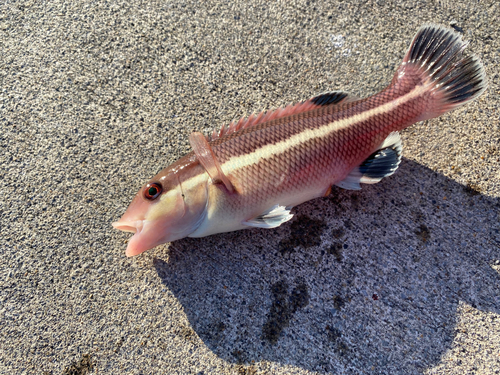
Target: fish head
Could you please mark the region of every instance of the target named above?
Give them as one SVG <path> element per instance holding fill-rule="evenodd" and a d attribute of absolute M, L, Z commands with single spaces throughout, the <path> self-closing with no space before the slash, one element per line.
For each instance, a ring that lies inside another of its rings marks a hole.
<path fill-rule="evenodd" d="M 205 217 L 208 200 L 207 178 L 203 178 L 204 173 L 199 173 L 200 165 L 185 165 L 181 169 L 178 164 L 164 169 L 141 188 L 134 198 L 126 211 L 119 221 L 112 224 L 118 230 L 135 233 L 129 241 L 126 252 L 126 256 L 134 256 L 161 244 L 184 238 L 196 230 Z"/>

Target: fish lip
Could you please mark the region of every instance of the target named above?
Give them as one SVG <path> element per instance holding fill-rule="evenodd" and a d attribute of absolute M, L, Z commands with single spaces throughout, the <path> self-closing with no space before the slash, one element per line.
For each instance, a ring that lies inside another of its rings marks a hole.
<path fill-rule="evenodd" d="M 120 221 L 112 223 L 112 226 L 117 229 L 126 232 L 136 233 L 140 233 L 142 231 L 144 224 L 144 220 L 140 220 L 138 221 Z"/>
<path fill-rule="evenodd" d="M 158 242 L 155 236 L 154 228 L 154 222 L 143 220 L 131 221 L 121 220 L 112 224 L 113 227 L 122 231 L 134 233 L 134 235 L 129 239 L 125 255 L 128 257 L 136 256 L 150 249 L 165 241 Z"/>

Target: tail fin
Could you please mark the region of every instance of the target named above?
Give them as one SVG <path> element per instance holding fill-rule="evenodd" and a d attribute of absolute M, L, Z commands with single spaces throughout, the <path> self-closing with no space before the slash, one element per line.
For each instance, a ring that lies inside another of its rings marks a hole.
<path fill-rule="evenodd" d="M 419 74 L 427 78 L 427 82 L 430 86 L 430 93 L 433 99 L 429 107 L 419 120 L 423 120 L 433 118 L 475 99 L 485 91 L 487 84 L 484 68 L 479 58 L 475 56 L 465 56 L 461 54 L 467 45 L 457 32 L 437 25 L 429 24 L 421 27 L 414 38 L 408 51 L 404 58 L 401 69 L 415 68 Z M 402 71 L 398 70 L 395 77 L 401 76 Z"/>

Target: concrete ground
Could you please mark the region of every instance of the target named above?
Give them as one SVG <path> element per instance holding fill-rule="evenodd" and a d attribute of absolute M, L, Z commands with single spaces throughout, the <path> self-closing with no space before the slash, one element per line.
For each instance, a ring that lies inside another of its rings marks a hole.
<path fill-rule="evenodd" d="M 496 1 L 305 1 L 278 2 L 260 1 L 4 1 L 0 3 L 0 374 L 499 374 L 500 364 L 500 142 L 499 106 L 500 12 Z M 404 160 L 395 175 L 357 192 L 335 189 L 330 196 L 295 207 L 295 219 L 274 230 L 251 230 L 177 241 L 129 259 L 124 254 L 129 235 L 112 228 L 144 181 L 190 150 L 188 135 L 195 130 L 207 131 L 246 114 L 302 100 L 328 90 L 342 89 L 361 97 L 380 91 L 390 80 L 417 29 L 427 21 L 455 27 L 470 43 L 468 50 L 484 60 L 490 88 L 479 100 L 437 119 L 418 124 L 403 132 Z"/>

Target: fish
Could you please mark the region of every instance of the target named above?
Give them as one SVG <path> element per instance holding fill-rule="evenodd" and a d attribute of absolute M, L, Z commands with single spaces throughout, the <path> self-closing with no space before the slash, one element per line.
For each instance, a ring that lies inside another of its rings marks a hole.
<path fill-rule="evenodd" d="M 401 161 L 402 151 L 400 131 L 415 123 L 434 118 L 474 100 L 486 90 L 487 82 L 483 65 L 477 56 L 462 54 L 467 45 L 456 31 L 434 24 L 426 24 L 419 28 L 390 84 L 379 93 L 362 99 L 355 98 L 343 91 L 326 92 L 303 102 L 245 117 L 215 131 L 208 137 L 199 132 L 194 132 L 188 137 L 192 151 L 164 169 L 142 186 L 119 221 L 112 224 L 114 228 L 133 234 L 127 245 L 126 256 L 135 256 L 159 245 L 188 237 L 199 237 L 251 228 L 275 228 L 293 218 L 292 208 L 309 200 L 329 195 L 333 186 L 356 190 L 361 189 L 360 184 L 374 184 L 394 173 Z"/>

